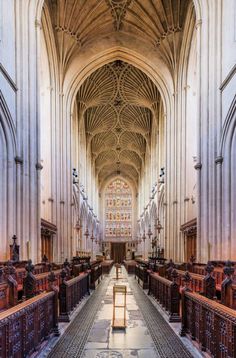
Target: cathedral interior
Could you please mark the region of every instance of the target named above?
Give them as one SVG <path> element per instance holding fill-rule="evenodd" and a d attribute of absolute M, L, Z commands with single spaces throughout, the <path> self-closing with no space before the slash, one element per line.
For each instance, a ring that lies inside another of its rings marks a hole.
<path fill-rule="evenodd" d="M 236 91 L 236 0 L 0 0 L 0 317 L 0 358 L 35 358 L 52 357 L 112 358 L 199 357 L 236 358 L 236 226 Z"/>

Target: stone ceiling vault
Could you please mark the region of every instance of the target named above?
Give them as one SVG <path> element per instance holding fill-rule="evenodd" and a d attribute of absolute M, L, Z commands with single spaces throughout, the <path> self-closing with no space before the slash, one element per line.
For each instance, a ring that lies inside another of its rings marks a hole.
<path fill-rule="evenodd" d="M 166 64 L 172 73 L 178 62 L 184 26 L 189 6 L 193 4 L 191 0 L 85 0 L 45 0 L 51 17 L 57 45 L 58 54 L 61 66 L 65 69 L 72 58 L 86 45 L 90 44 L 94 41 L 100 41 L 108 36 L 112 36 L 115 32 L 126 34 L 130 39 L 130 41 L 142 41 L 148 43 L 155 48 Z"/>
<path fill-rule="evenodd" d="M 101 183 L 109 176 L 119 174 L 126 176 L 138 183 L 141 171 L 144 167 L 146 153 L 150 153 L 150 138 L 152 127 L 157 121 L 157 113 L 160 102 L 160 95 L 156 87 L 150 79 L 140 70 L 131 65 L 119 60 L 117 60 L 102 67 L 89 76 L 80 88 L 77 95 L 78 113 L 79 120 L 84 122 L 87 141 L 87 148 L 91 149 L 92 160 Z"/>
<path fill-rule="evenodd" d="M 160 101 L 160 95 L 156 87 L 147 75 L 140 70 L 120 60 L 117 60 L 98 69 L 89 76 L 78 90 L 77 97 L 77 102 L 79 121 L 84 120 L 87 143 L 87 148 L 91 149 L 91 157 L 100 181 L 101 182 L 114 173 L 122 173 L 138 183 L 141 171 L 144 167 L 146 154 L 150 152 L 150 135 L 152 127 L 157 120 Z M 132 42 L 137 43 L 142 54 L 145 44 L 168 69 L 173 79 L 176 72 L 180 56 L 185 24 L 187 24 L 187 16 L 193 5 L 193 0 L 45 0 L 45 6 L 50 17 L 54 34 L 60 72 L 60 81 L 62 85 L 66 74 L 77 59 L 78 54 L 86 53 L 87 48 L 93 49 L 93 45 L 98 43 L 102 45 L 109 38 L 114 38 L 119 46 L 121 36 L 126 41 L 124 45 L 129 49 Z"/>

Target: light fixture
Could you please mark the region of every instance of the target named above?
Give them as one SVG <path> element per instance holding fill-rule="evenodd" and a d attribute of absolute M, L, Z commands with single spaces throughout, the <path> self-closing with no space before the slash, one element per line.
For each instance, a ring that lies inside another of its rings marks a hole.
<path fill-rule="evenodd" d="M 149 238 L 150 239 L 153 234 L 151 230 L 151 225 L 149 225 L 148 233 L 147 234 Z"/>
<path fill-rule="evenodd" d="M 155 225 L 156 231 L 157 229 L 158 234 L 160 234 L 160 232 L 163 228 L 163 227 L 160 222 L 159 217 L 157 220 L 157 224 Z"/>
<path fill-rule="evenodd" d="M 86 230 L 84 234 L 86 238 L 87 239 L 88 239 L 89 233 L 88 227 L 86 227 Z"/>
<path fill-rule="evenodd" d="M 90 238 L 93 242 L 95 239 L 95 237 L 93 235 L 93 231 L 92 229 L 92 234 Z"/>
<path fill-rule="evenodd" d="M 142 238 L 143 241 L 145 242 L 146 239 L 145 230 L 144 230 Z"/>
<path fill-rule="evenodd" d="M 91 251 L 91 257 L 93 261 L 93 242 L 95 238 L 93 235 L 93 231 L 92 229 L 92 233 L 90 238 L 92 242 Z"/>
<path fill-rule="evenodd" d="M 144 262 L 146 258 L 145 242 L 146 238 L 145 233 L 145 229 L 142 237 L 142 239 L 144 243 L 144 248 L 143 246 L 144 254 Z"/>
<path fill-rule="evenodd" d="M 76 223 L 75 228 L 78 232 L 81 228 L 82 227 L 80 218 L 78 218 Z"/>

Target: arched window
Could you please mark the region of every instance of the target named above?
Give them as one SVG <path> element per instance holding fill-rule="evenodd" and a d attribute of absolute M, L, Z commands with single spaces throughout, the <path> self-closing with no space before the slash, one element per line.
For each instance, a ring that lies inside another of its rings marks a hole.
<path fill-rule="evenodd" d="M 124 180 L 120 179 L 115 179 L 108 184 L 105 191 L 105 239 L 108 240 L 116 238 L 117 239 L 130 239 L 132 235 L 132 194 L 131 190 L 129 186 Z"/>

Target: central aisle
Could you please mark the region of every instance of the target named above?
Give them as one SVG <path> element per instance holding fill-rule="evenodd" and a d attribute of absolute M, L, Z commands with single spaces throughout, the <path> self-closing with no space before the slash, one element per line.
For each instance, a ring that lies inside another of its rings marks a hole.
<path fill-rule="evenodd" d="M 197 355 L 191 355 L 182 342 L 177 334 L 176 334 L 158 311 L 149 298 L 140 287 L 133 276 L 128 276 L 123 266 L 122 268 L 121 278 L 116 281 L 115 274 L 115 268 L 113 268 L 110 274 L 104 278 L 96 290 L 87 301 L 78 313 L 54 346 L 50 351 L 47 357 L 54 358 L 126 358 L 130 357 L 135 358 L 154 358 L 158 357 L 173 358 L 189 358 Z M 127 325 L 126 330 L 113 331 L 111 326 L 113 310 L 113 286 L 116 284 L 127 286 L 127 312 L 126 310 Z"/>
<path fill-rule="evenodd" d="M 131 357 L 146 358 L 144 357 L 153 358 L 158 357 L 153 340 L 148 330 L 131 289 L 124 267 L 122 267 L 121 279 L 117 280 L 115 278 L 115 269 L 113 268 L 110 274 L 110 279 L 104 299 L 98 312 L 85 347 L 83 358 L 125 358 Z M 116 284 L 127 286 L 127 312 L 126 310 L 127 325 L 126 330 L 112 330 L 111 324 L 113 312 L 113 286 Z"/>

